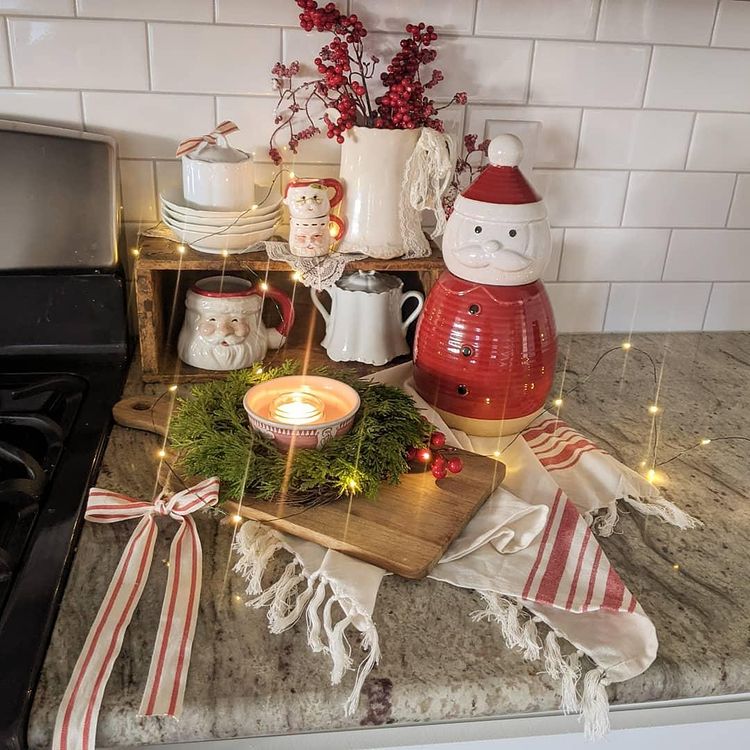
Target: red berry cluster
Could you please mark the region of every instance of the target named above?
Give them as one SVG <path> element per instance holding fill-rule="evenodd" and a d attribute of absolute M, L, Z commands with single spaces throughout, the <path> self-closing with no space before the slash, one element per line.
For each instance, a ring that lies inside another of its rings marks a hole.
<path fill-rule="evenodd" d="M 320 32 L 331 32 L 345 37 L 346 41 L 350 43 L 358 42 L 367 35 L 367 31 L 356 14 L 348 15 L 341 13 L 334 3 L 330 2 L 320 8 L 315 0 L 295 0 L 303 12 L 299 14 L 300 25 L 307 33 L 314 29 Z"/>
<path fill-rule="evenodd" d="M 431 434 L 429 447 L 418 448 L 414 447 L 408 450 L 406 456 L 409 462 L 417 461 L 421 463 L 430 465 L 432 474 L 437 481 L 446 478 L 448 472 L 455 474 L 460 473 L 463 468 L 463 463 L 460 457 L 449 454 L 453 449 L 446 446 L 446 437 L 444 433 L 436 431 Z"/>

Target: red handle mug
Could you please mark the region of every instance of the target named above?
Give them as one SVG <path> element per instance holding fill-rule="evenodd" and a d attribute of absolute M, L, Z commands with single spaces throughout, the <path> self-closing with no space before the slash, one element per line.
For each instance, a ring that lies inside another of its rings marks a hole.
<path fill-rule="evenodd" d="M 288 183 L 284 192 L 284 201 L 288 208 L 291 218 L 306 219 L 319 218 L 330 213 L 331 209 L 338 205 L 343 200 L 343 187 L 340 181 L 333 178 L 309 179 L 296 178 Z M 329 197 L 328 190 L 333 189 L 333 195 Z"/>

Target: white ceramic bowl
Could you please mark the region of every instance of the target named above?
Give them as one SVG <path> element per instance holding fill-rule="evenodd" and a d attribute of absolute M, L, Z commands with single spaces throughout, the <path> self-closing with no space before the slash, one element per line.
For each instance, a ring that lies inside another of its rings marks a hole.
<path fill-rule="evenodd" d="M 265 225 L 269 221 L 277 221 L 281 215 L 281 210 L 267 213 L 261 216 L 242 217 L 237 219 L 209 217 L 193 217 L 181 214 L 170 209 L 166 204 L 162 203 L 161 208 L 162 218 L 166 221 L 190 228 L 194 226 L 199 227 L 207 226 L 217 228 L 229 227 L 246 231 L 253 231 L 264 228 L 259 225 Z"/>
<path fill-rule="evenodd" d="M 177 225 L 172 225 L 165 222 L 172 229 L 179 241 L 197 250 L 211 254 L 220 254 L 226 252 L 236 254 L 250 251 L 253 245 L 266 240 L 273 236 L 274 232 L 273 226 L 263 230 L 239 234 L 222 233 L 209 235 L 202 231 L 193 231 Z"/>
<path fill-rule="evenodd" d="M 326 377 L 305 375 L 301 376 L 283 376 L 269 380 L 252 387 L 246 392 L 243 403 L 252 428 L 274 440 L 279 450 L 287 451 L 293 443 L 297 448 L 317 448 L 332 438 L 347 433 L 351 428 L 360 405 L 360 398 L 355 390 L 343 382 Z M 268 409 L 277 397 L 308 391 L 324 404 L 325 409 L 320 422 L 304 424 L 288 424 L 273 419 Z"/>
<path fill-rule="evenodd" d="M 215 226 L 184 221 L 170 218 L 165 215 L 163 217 L 164 221 L 169 227 L 173 229 L 198 233 L 205 235 L 225 235 L 236 236 L 252 234 L 269 229 L 273 228 L 278 221 L 278 217 L 272 217 L 261 223 L 255 224 L 250 227 L 233 225 L 229 224 L 222 226 Z"/>
<path fill-rule="evenodd" d="M 249 207 L 244 211 L 215 211 L 204 209 L 198 209 L 188 206 L 180 188 L 166 191 L 160 195 L 161 202 L 174 213 L 197 219 L 210 218 L 226 220 L 227 219 L 258 217 L 279 211 L 282 203 L 282 199 L 271 195 L 261 206 L 260 202 L 266 195 L 268 188 L 256 187 L 256 198 L 258 202 L 258 208 L 254 209 Z"/>

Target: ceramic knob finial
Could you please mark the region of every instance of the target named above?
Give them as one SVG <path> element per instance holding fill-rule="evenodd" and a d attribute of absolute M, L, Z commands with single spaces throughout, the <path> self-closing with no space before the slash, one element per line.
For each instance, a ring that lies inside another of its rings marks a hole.
<path fill-rule="evenodd" d="M 523 154 L 523 145 L 521 141 L 517 136 L 508 133 L 499 135 L 492 139 L 489 145 L 488 153 L 488 157 L 491 164 L 497 166 L 505 166 L 516 167 L 520 164 Z"/>

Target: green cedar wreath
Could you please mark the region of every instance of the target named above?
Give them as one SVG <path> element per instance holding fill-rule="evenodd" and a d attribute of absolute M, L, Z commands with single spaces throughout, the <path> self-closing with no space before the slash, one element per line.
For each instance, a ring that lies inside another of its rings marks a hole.
<path fill-rule="evenodd" d="M 401 476 L 409 470 L 407 449 L 428 444 L 433 428 L 421 414 L 410 396 L 398 388 L 356 378 L 345 373 L 319 370 L 314 373 L 345 382 L 357 391 L 362 403 L 349 433 L 332 439 L 317 449 L 297 449 L 290 456 L 279 451 L 272 441 L 251 429 L 243 405 L 243 397 L 250 387 L 273 378 L 295 374 L 299 363 L 288 359 L 282 365 L 265 370 L 257 365 L 249 369 L 231 372 L 226 379 L 208 382 L 193 387 L 190 397 L 178 401 L 170 426 L 170 443 L 178 452 L 178 466 L 193 475 L 217 476 L 221 479 L 224 498 L 237 499 L 246 493 L 263 500 L 285 500 L 302 504 L 325 502 L 347 494 L 375 495 L 381 483 L 398 484 Z"/>

